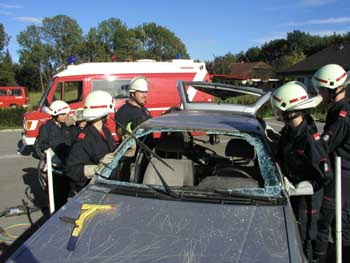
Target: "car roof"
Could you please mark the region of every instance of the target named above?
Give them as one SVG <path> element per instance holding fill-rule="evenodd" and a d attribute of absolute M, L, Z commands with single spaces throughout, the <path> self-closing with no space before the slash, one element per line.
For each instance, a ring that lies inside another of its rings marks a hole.
<path fill-rule="evenodd" d="M 197 130 L 219 131 L 226 132 L 231 132 L 235 131 L 251 133 L 261 135 L 264 133 L 264 128 L 262 123 L 256 117 L 249 114 L 221 112 L 221 111 L 180 111 L 150 119 L 143 123 L 140 128 L 148 130 L 149 129 L 174 129 Z"/>

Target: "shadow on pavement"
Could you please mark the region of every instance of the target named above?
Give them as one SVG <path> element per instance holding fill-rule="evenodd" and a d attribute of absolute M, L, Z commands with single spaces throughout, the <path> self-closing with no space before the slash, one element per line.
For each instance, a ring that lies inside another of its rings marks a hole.
<path fill-rule="evenodd" d="M 30 167 L 32 168 L 24 168 L 23 171 L 24 171 L 23 180 L 24 184 L 28 185 L 27 189 L 26 190 L 26 194 L 27 198 L 31 200 L 34 205 L 35 206 L 41 209 L 44 215 L 49 212 L 48 211 L 48 198 L 47 194 L 42 187 L 39 181 L 39 177 L 37 168 L 36 168 Z"/>
<path fill-rule="evenodd" d="M 1 244 L 0 249 L 1 254 L 0 258 L 0 262 L 4 262 L 22 245 L 39 227 L 45 223 L 48 218 L 48 216 L 43 216 L 39 219 L 29 228 L 14 241 L 11 245 Z M 33 259 L 28 258 L 25 260 L 29 260 L 26 262 L 37 262 Z"/>

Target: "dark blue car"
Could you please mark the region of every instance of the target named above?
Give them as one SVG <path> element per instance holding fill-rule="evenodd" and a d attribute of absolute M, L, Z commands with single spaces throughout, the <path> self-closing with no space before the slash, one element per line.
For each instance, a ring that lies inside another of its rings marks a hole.
<path fill-rule="evenodd" d="M 298 229 L 288 196 L 285 191 L 281 173 L 273 158 L 270 140 L 267 136 L 265 122 L 256 116 L 258 110 L 269 98 L 270 94 L 253 88 L 241 88 L 220 84 L 196 82 L 178 82 L 183 109 L 143 122 L 116 150 L 113 161 L 108 164 L 101 164 L 90 184 L 58 211 L 12 255 L 8 262 L 210 262 L 306 262 L 301 246 Z M 187 92 L 208 92 L 218 97 L 226 98 L 244 94 L 255 95 L 260 99 L 250 106 L 213 102 L 193 103 L 188 99 Z M 88 216 L 76 234 L 79 222 L 74 220 L 82 217 L 83 205 L 112 205 L 114 209 L 102 209 Z"/>

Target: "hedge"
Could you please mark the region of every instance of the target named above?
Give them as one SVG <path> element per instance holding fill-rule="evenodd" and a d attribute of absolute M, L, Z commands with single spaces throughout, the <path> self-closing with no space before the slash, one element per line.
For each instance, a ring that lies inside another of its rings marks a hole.
<path fill-rule="evenodd" d="M 22 108 L 3 108 L 5 109 L 0 109 L 0 128 L 17 128 L 22 127 L 23 115 L 26 111 L 26 109 Z"/>

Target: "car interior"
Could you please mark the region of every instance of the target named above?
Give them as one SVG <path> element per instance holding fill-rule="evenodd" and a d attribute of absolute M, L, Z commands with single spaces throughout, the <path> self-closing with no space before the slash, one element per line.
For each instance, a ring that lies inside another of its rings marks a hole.
<path fill-rule="evenodd" d="M 245 138 L 237 136 L 224 135 L 201 132 L 192 133 L 188 132 L 162 132 L 161 134 L 157 133 L 149 134 L 141 139 L 160 159 L 155 156 L 144 151 L 142 147 L 137 147 L 134 157 L 126 156 L 122 157 L 118 163 L 116 179 L 136 183 L 151 185 L 163 185 L 158 174 L 160 174 L 169 186 L 180 187 L 193 187 L 200 190 L 223 188 L 227 189 L 256 188 L 264 187 L 264 182 L 261 174 L 258 160 L 255 148 Z"/>

